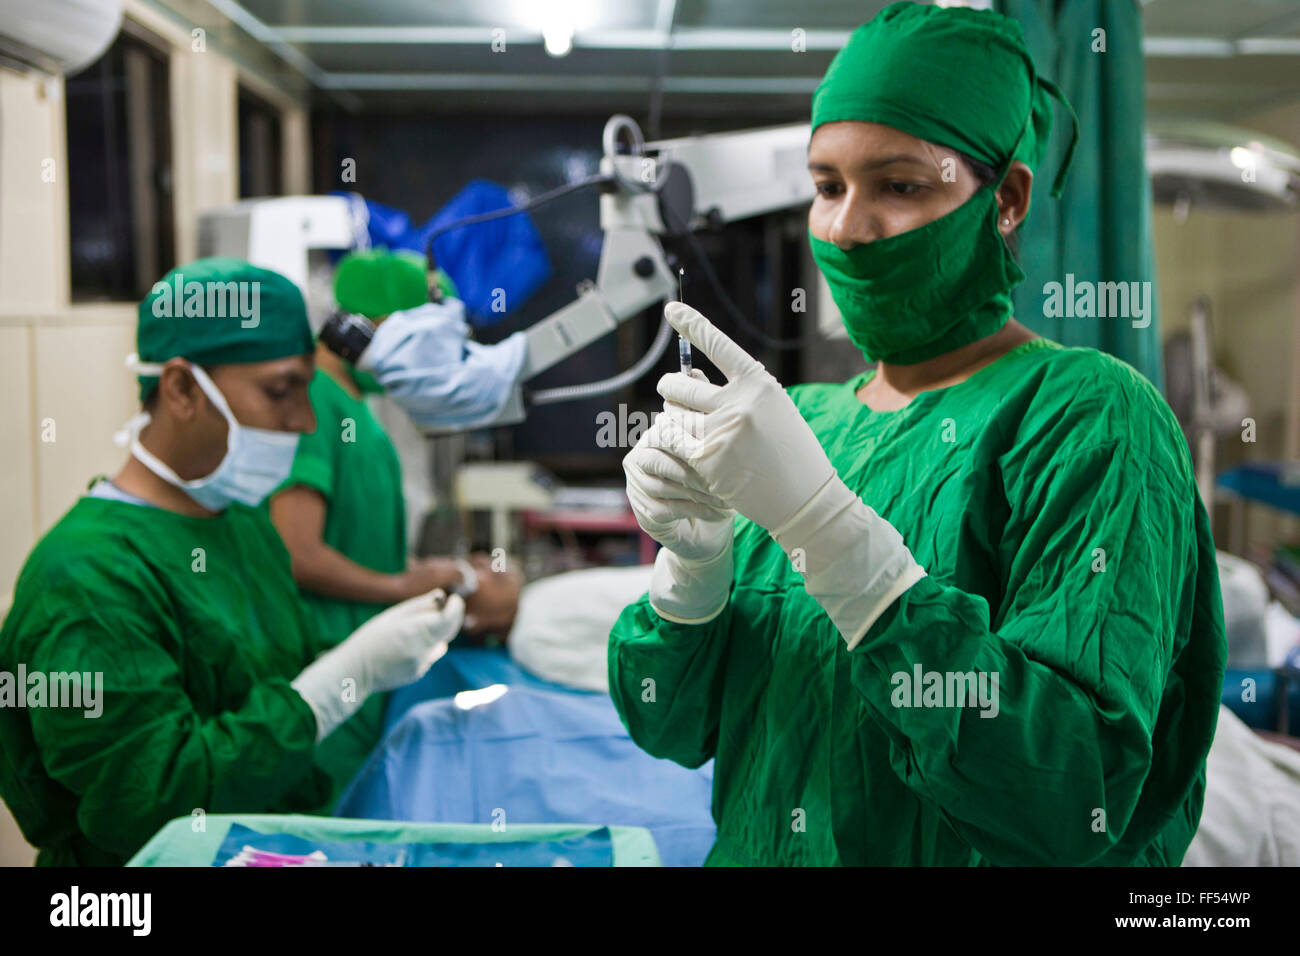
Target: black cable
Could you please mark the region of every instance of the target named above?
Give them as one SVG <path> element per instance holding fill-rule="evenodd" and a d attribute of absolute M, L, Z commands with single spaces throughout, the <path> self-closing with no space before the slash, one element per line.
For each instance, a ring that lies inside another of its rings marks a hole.
<path fill-rule="evenodd" d="M 444 225 L 433 231 L 426 241 L 426 259 L 430 269 L 434 267 L 433 243 L 436 238 L 456 229 L 524 212 L 579 189 L 595 185 L 600 185 L 613 181 L 615 177 L 608 174 L 598 174 L 575 182 L 566 184 L 544 193 L 519 206 L 510 206 L 463 218 Z"/>
<path fill-rule="evenodd" d="M 714 293 L 738 326 L 766 347 L 778 350 L 793 350 L 803 347 L 803 339 L 774 339 L 748 319 L 735 304 L 716 274 L 702 245 L 693 232 L 666 202 L 659 206 L 671 221 L 670 226 L 685 236 Z M 452 230 L 527 211 L 568 193 L 585 187 L 613 182 L 618 177 L 608 174 L 598 174 L 579 181 L 558 187 L 540 195 L 519 206 L 512 206 L 466 217 L 440 227 L 431 233 L 426 242 L 426 258 L 431 269 L 434 264 L 433 243 L 436 238 Z"/>
<path fill-rule="evenodd" d="M 735 304 L 723 286 L 713 269 L 701 242 L 668 204 L 664 203 L 660 207 L 672 221 L 670 225 L 685 236 L 712 289 L 737 325 L 755 339 L 768 348 L 779 350 L 792 350 L 800 348 L 804 345 L 803 339 L 783 339 L 773 338 L 747 318 Z"/>

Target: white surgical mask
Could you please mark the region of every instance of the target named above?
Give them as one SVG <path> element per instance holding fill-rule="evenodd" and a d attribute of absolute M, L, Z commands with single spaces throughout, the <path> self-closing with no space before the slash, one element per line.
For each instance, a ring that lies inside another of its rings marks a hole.
<path fill-rule="evenodd" d="M 200 505 L 211 511 L 222 511 L 233 501 L 252 507 L 259 505 L 289 477 L 298 445 L 299 434 L 249 427 L 237 422 L 222 394 L 201 367 L 191 364 L 190 370 L 199 386 L 225 418 L 228 428 L 226 454 L 215 470 L 202 478 L 187 480 L 180 478 L 169 466 L 143 447 L 138 434 L 150 419 L 148 413 L 137 415 L 117 437 L 120 444 L 129 441 L 131 454 L 157 476 L 185 492 Z M 161 375 L 162 365 L 141 362 L 133 354 L 127 358 L 127 367 L 144 376 Z"/>

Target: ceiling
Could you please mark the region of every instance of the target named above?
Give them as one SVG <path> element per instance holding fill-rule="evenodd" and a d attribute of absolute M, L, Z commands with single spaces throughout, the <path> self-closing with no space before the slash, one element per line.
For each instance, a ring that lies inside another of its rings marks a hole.
<path fill-rule="evenodd" d="M 885 0 L 804 0 L 793 17 L 789 0 L 427 0 L 156 0 L 194 20 L 196 7 L 263 47 L 284 68 L 308 79 L 321 99 L 348 109 L 406 109 L 489 112 L 655 112 L 655 101 L 665 117 L 806 118 L 811 91 L 850 31 L 886 5 Z M 1300 0 L 1144 0 L 1148 113 L 1231 120 L 1300 99 Z M 566 9 L 573 27 L 572 52 L 553 57 L 542 48 L 543 17 L 563 16 Z M 792 18 L 804 32 L 805 51 L 791 51 Z"/>

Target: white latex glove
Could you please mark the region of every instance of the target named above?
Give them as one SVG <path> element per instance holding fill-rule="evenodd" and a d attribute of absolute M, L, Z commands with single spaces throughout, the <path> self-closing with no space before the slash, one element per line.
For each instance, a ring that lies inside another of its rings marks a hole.
<path fill-rule="evenodd" d="M 770 532 L 782 525 L 836 474 L 819 442 L 779 382 L 759 363 L 693 308 L 677 302 L 667 304 L 665 315 L 674 328 L 709 358 L 728 379 L 721 387 L 675 372 L 662 377 L 658 391 L 670 403 L 698 414 L 681 420 L 687 429 L 666 436 L 665 449 L 691 466 L 716 496 Z"/>
<path fill-rule="evenodd" d="M 728 602 L 732 573 L 732 543 L 735 512 L 707 491 L 701 478 L 660 447 L 673 431 L 683 428 L 681 410 L 668 405 L 624 459 L 628 498 L 641 529 L 664 546 L 657 555 L 649 593 L 650 604 L 661 617 L 678 623 L 701 624 L 717 616 Z M 698 369 L 693 375 L 707 384 L 707 379 Z"/>
<path fill-rule="evenodd" d="M 371 694 L 395 689 L 419 679 L 446 651 L 449 643 L 458 634 L 464 615 L 464 603 L 459 595 L 453 595 L 440 610 L 434 602 L 443 598 L 441 589 L 395 604 L 365 623 L 340 644 L 323 654 L 301 672 L 291 684 L 314 710 L 318 723 L 318 741 L 323 739 L 363 705 Z"/>
<path fill-rule="evenodd" d="M 697 311 L 681 303 L 669 303 L 664 313 L 672 326 L 720 368 L 728 382 L 719 387 L 676 372 L 662 377 L 658 389 L 669 404 L 682 410 L 675 416 L 680 425 L 661 436 L 662 449 L 698 475 L 710 493 L 769 532 L 804 576 L 806 590 L 819 601 L 852 649 L 884 610 L 924 574 L 896 530 L 842 482 L 818 440 L 782 386 L 766 369 Z"/>
<path fill-rule="evenodd" d="M 463 302 L 449 298 L 392 314 L 377 326 L 370 343 L 357 361 L 357 368 L 373 375 L 388 395 L 418 426 L 449 429 L 467 429 L 493 423 L 512 395 L 526 359 L 526 338 L 521 331 L 492 346 L 470 341 Z"/>
<path fill-rule="evenodd" d="M 436 303 L 426 303 L 413 308 L 393 313 L 376 325 L 371 340 L 357 362 L 357 367 L 376 376 L 385 375 L 396 380 L 459 361 L 470 334 L 464 305 L 460 300 L 448 298 Z"/>

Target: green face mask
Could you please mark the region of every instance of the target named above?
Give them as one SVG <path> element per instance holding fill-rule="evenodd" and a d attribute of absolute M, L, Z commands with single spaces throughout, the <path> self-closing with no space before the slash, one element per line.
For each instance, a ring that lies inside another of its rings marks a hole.
<path fill-rule="evenodd" d="M 916 364 L 992 335 L 1011 318 L 1010 291 L 1025 278 L 998 231 L 995 188 L 983 186 L 961 206 L 944 216 L 912 230 L 845 250 L 809 234 L 814 258 L 826 278 L 849 335 L 868 360 L 900 364 Z"/>
<path fill-rule="evenodd" d="M 376 394 L 384 392 L 384 388 L 372 375 L 349 364 L 345 363 L 351 380 L 363 394 Z"/>

